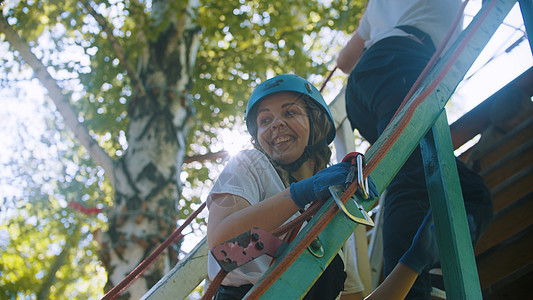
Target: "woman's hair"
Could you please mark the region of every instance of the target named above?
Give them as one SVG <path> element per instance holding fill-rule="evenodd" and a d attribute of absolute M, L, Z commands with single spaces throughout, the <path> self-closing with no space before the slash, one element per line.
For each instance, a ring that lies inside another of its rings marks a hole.
<path fill-rule="evenodd" d="M 328 114 L 313 100 L 306 95 L 298 94 L 306 104 L 306 109 L 309 115 L 309 122 L 311 127 L 310 132 L 312 133 L 310 146 L 311 155 L 310 159 L 314 159 L 315 163 L 313 175 L 319 171 L 327 167 L 327 166 L 330 161 L 332 153 L 326 141 L 326 135 L 330 132 L 332 124 L 328 118 Z M 292 180 L 289 171 L 283 168 L 283 166 L 271 159 L 264 151 L 257 140 L 252 137 L 252 143 L 255 148 L 263 152 L 269 159 L 281 178 L 285 186 L 289 186 Z"/>

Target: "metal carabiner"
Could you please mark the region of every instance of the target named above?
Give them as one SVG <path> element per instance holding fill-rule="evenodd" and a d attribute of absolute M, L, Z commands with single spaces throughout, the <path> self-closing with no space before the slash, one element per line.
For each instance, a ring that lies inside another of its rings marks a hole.
<path fill-rule="evenodd" d="M 357 201 L 354 197 L 354 195 L 350 198 L 353 200 L 357 207 L 360 213 L 361 217 L 354 216 L 348 211 L 343 203 L 340 198 L 344 191 L 340 185 L 329 186 L 329 190 L 339 208 L 348 218 L 354 222 L 365 225 L 373 227 L 374 223 L 372 219 L 364 209 Z"/>
<path fill-rule="evenodd" d="M 368 178 L 362 179 L 364 178 L 363 173 L 363 167 L 364 163 L 363 160 L 364 156 L 362 154 L 358 154 L 356 158 L 357 160 L 357 166 L 359 191 L 364 199 L 368 199 L 369 195 L 368 190 L 369 192 L 368 183 Z"/>

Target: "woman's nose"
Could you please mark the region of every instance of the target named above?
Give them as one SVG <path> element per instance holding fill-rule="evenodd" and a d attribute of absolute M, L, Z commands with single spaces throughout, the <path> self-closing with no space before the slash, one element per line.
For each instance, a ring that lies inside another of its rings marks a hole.
<path fill-rule="evenodd" d="M 286 123 L 284 119 L 280 116 L 277 116 L 279 117 L 276 117 L 274 121 L 273 121 L 271 126 L 273 130 L 274 129 L 275 129 L 281 126 L 285 126 Z"/>

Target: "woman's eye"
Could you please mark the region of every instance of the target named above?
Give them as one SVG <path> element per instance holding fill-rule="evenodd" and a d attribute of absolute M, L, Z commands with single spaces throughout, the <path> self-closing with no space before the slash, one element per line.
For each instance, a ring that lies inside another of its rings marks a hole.
<path fill-rule="evenodd" d="M 299 111 L 295 109 L 290 109 L 286 111 L 286 115 L 291 116 L 291 115 L 295 115 L 299 114 Z"/>
<path fill-rule="evenodd" d="M 258 123 L 260 124 L 258 125 L 266 125 L 270 123 L 270 119 L 268 118 L 263 118 L 261 119 L 260 119 Z"/>

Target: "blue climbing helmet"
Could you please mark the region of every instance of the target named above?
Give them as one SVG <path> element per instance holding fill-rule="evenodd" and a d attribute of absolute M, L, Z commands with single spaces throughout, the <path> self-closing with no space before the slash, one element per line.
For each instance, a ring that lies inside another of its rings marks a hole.
<path fill-rule="evenodd" d="M 323 97 L 316 87 L 302 77 L 292 74 L 282 74 L 269 79 L 263 82 L 255 88 L 250 97 L 248 103 L 245 113 L 246 123 L 247 128 L 250 134 L 257 140 L 257 126 L 255 117 L 253 115 L 259 103 L 267 96 L 279 92 L 296 92 L 307 96 L 316 103 L 318 107 L 326 113 L 331 124 L 330 131 L 327 133 L 325 141 L 328 146 L 334 139 L 336 134 L 335 127 L 331 113 Z"/>

